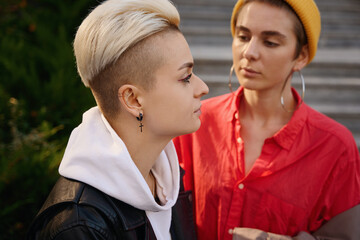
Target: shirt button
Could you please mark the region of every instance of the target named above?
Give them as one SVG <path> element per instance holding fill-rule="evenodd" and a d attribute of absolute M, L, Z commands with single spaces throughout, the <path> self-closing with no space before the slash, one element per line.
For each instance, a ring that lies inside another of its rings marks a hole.
<path fill-rule="evenodd" d="M 238 113 L 235 113 L 235 119 L 238 119 L 239 117 Z"/>
<path fill-rule="evenodd" d="M 241 137 L 237 138 L 237 142 L 240 143 L 241 143 L 241 138 L 239 138 Z"/>
<path fill-rule="evenodd" d="M 238 187 L 240 190 L 244 189 L 244 185 L 245 184 L 241 183 L 238 185 Z"/>

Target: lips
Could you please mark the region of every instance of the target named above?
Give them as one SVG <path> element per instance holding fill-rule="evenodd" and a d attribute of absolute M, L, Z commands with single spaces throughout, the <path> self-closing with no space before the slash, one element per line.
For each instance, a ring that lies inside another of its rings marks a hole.
<path fill-rule="evenodd" d="M 244 77 L 249 78 L 255 78 L 261 73 L 255 70 L 250 67 L 240 67 L 240 71 Z"/>
<path fill-rule="evenodd" d="M 195 110 L 194 113 L 201 113 L 201 106 Z"/>
<path fill-rule="evenodd" d="M 243 70 L 250 73 L 258 74 L 260 73 L 254 70 L 250 67 L 241 67 L 241 70 Z"/>

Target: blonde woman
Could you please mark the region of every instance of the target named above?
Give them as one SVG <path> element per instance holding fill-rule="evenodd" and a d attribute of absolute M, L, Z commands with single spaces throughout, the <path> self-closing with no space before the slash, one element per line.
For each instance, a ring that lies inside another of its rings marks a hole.
<path fill-rule="evenodd" d="M 360 239 L 360 159 L 358 150 L 351 132 L 338 123 L 308 106 L 303 100 L 303 92 L 298 93 L 291 85 L 292 75 L 301 76 L 301 71 L 315 56 L 321 28 L 320 14 L 314 0 L 238 0 L 234 8 L 231 22 L 233 63 L 233 70 L 242 87 L 232 93 L 203 101 L 202 127 L 195 133 L 180 137 L 175 141 L 181 162 L 187 173 L 184 180 L 185 188 L 194 191 L 195 212 L 198 237 L 205 240 L 216 239 L 292 239 Z"/>
<path fill-rule="evenodd" d="M 84 113 L 82 122 L 72 133 L 59 169 L 61 176 L 30 228 L 27 239 L 181 239 L 192 239 L 195 233 L 191 230 L 192 208 L 187 202 L 189 193 L 179 193 L 180 185 L 180 174 L 177 156 L 171 139 L 179 135 L 196 131 L 200 126 L 200 98 L 209 91 L 203 81 L 193 74 L 193 59 L 186 41 L 179 30 L 179 15 L 175 7 L 167 0 L 107 0 L 102 3 L 87 16 L 78 29 L 74 43 L 74 49 L 78 71 L 85 86 L 90 88 L 98 105 Z"/>

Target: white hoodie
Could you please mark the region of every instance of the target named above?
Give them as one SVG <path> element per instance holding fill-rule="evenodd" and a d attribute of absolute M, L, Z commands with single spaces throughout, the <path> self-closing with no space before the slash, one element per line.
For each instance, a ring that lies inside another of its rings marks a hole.
<path fill-rule="evenodd" d="M 156 190 L 162 204 L 160 205 L 155 201 L 149 188 L 145 180 L 132 160 L 130 155 L 124 143 L 112 128 L 100 111 L 98 107 L 94 107 L 84 113 L 82 123 L 76 128 L 72 132 L 61 163 L 59 168 L 59 172 L 62 176 L 80 181 L 92 186 L 109 195 L 134 207 L 145 211 L 148 218 L 154 230 L 157 240 L 170 239 L 171 209 L 176 202 L 179 190 L 179 166 L 176 152 L 172 142 L 169 142 L 156 161 L 152 170 L 157 182 L 157 186 Z"/>

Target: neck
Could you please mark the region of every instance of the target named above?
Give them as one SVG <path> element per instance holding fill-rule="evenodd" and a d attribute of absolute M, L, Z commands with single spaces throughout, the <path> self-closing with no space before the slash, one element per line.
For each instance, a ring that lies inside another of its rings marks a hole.
<path fill-rule="evenodd" d="M 139 129 L 140 123 L 134 117 L 130 116 L 126 116 L 124 117 L 119 117 L 115 120 L 108 120 L 110 124 L 115 131 L 125 144 L 133 161 L 146 181 L 149 182 L 151 178 L 150 171 L 154 165 L 160 154 L 168 143 L 171 141 L 171 138 L 164 138 L 160 139 L 153 136 L 147 130 L 145 125 L 141 133 L 140 128 Z"/>
<path fill-rule="evenodd" d="M 289 121 L 293 114 L 292 110 L 296 108 L 296 102 L 292 94 L 290 84 L 289 86 L 285 86 L 284 90 L 281 94 L 281 90 L 272 90 L 260 91 L 245 89 L 244 90 L 243 98 L 241 102 L 240 111 L 240 115 L 242 120 L 247 120 L 258 123 L 263 126 L 277 124 L 284 125 Z M 285 110 L 281 103 L 280 98 L 282 94 L 284 100 Z"/>

